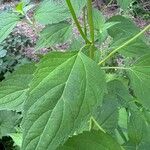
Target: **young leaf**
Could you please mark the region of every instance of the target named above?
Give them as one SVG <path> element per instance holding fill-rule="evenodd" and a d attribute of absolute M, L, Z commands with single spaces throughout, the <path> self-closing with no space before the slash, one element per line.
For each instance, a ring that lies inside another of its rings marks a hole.
<path fill-rule="evenodd" d="M 96 33 L 96 39 L 101 42 L 103 42 L 107 37 L 108 36 L 107 29 L 105 29 L 105 19 L 103 15 L 99 10 L 95 9 L 93 9 L 93 16 L 94 26 L 97 32 Z"/>
<path fill-rule="evenodd" d="M 23 125 L 24 131 L 23 145 L 22 150 L 33 149 L 39 150 L 44 149 L 48 149 L 55 150 L 58 146 L 66 141 L 69 136 L 73 135 L 76 130 L 80 127 L 81 123 L 85 122 L 90 116 L 94 108 L 102 102 L 103 95 L 106 89 L 105 84 L 105 75 L 94 61 L 87 57 L 81 52 L 77 53 L 59 53 L 51 53 L 45 56 L 39 64 L 33 80 L 33 82 L 30 88 L 28 99 L 26 100 L 24 110 L 25 110 L 24 117 Z"/>
<path fill-rule="evenodd" d="M 147 108 L 150 109 L 150 102 L 149 104 L 150 98 L 150 85 L 149 87 L 150 83 L 150 55 L 146 55 L 142 57 L 133 65 L 133 66 L 128 69 L 129 76 L 131 81 L 131 86 L 134 91 L 134 93 L 137 98 L 137 100 Z"/>
<path fill-rule="evenodd" d="M 89 150 L 122 150 L 121 146 L 109 135 L 105 133 L 104 133 L 101 131 L 94 131 L 94 130 L 90 132 L 83 132 L 83 133 L 76 136 L 74 136 L 67 141 L 63 146 L 57 149 L 58 150 L 84 150 L 82 149 Z"/>
<path fill-rule="evenodd" d="M 55 44 L 59 44 L 64 42 L 68 40 L 70 38 L 71 34 L 71 25 L 69 23 L 65 22 L 62 22 L 60 23 L 49 25 L 45 28 L 43 30 L 40 34 L 40 37 L 38 41 L 37 42 L 36 48 L 38 49 L 42 48 L 49 47 Z"/>
<path fill-rule="evenodd" d="M 66 0 L 44 0 L 39 6 L 36 11 L 34 16 L 37 21 L 41 23 L 46 25 L 49 24 L 58 23 L 67 19 L 67 18 L 71 18 L 70 12 L 65 1 Z M 86 4 L 86 0 L 79 0 L 81 1 L 75 0 L 77 1 L 71 0 L 73 7 L 74 5 L 75 12 L 79 15 L 81 10 L 85 5 Z"/>
<path fill-rule="evenodd" d="M 3 81 L 0 84 L 0 110 L 6 110 L 4 109 L 11 110 L 18 110 L 20 111 L 22 107 L 22 104 L 26 98 L 26 93 L 28 89 L 28 85 L 30 82 L 32 78 L 32 74 L 34 73 L 35 69 L 35 68 L 34 64 L 27 64 L 23 66 L 22 66 L 17 70 L 15 71 Z"/>
<path fill-rule="evenodd" d="M 2 12 L 0 14 L 0 43 L 11 33 L 13 29 L 17 24 L 20 20 L 20 19 L 17 14 L 14 13 Z"/>

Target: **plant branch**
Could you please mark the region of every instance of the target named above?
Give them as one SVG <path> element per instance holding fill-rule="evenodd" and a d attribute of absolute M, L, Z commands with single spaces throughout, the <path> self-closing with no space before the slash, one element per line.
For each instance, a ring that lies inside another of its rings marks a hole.
<path fill-rule="evenodd" d="M 117 69 L 120 70 L 118 69 L 123 70 L 127 70 L 131 68 L 121 67 L 102 67 L 100 68 L 104 70 L 111 69 Z"/>
<path fill-rule="evenodd" d="M 150 23 L 149 25 L 145 27 L 142 31 L 137 34 L 126 42 L 122 44 L 122 45 L 115 49 L 107 56 L 105 57 L 107 58 L 105 58 L 101 61 L 97 64 L 100 65 L 102 64 L 115 54 L 117 52 L 122 49 L 122 48 L 126 46 L 132 42 L 140 36 L 145 32 L 150 29 Z"/>
<path fill-rule="evenodd" d="M 70 1 L 71 0 L 66 0 L 66 2 L 70 11 L 70 12 L 77 27 L 79 32 L 80 32 L 80 33 L 82 37 L 85 41 L 87 43 L 91 43 L 87 38 L 83 31 L 82 30 L 82 29 L 76 15 L 72 5 Z"/>

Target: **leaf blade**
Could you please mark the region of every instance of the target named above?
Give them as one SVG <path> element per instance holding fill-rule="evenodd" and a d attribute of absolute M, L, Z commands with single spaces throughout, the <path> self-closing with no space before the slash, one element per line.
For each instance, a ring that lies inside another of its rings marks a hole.
<path fill-rule="evenodd" d="M 93 61 L 86 57 L 83 53 L 79 52 L 80 53 L 52 53 L 46 56 L 40 64 L 39 64 L 37 72 L 29 93 L 29 96 L 26 102 L 25 107 L 26 112 L 24 122 L 24 136 L 23 149 L 35 149 L 37 150 L 41 148 L 44 149 L 55 149 L 68 138 L 68 136 L 73 134 L 79 127 L 81 123 L 88 118 L 93 108 L 97 103 L 101 103 L 102 98 L 105 90 L 105 80 L 103 72 L 99 68 Z M 99 71 L 93 75 L 93 70 L 91 69 L 95 66 Z M 95 78 L 101 76 L 101 79 L 97 79 Z M 88 81 L 90 77 L 91 81 Z M 41 72 L 46 71 L 43 73 Z"/>

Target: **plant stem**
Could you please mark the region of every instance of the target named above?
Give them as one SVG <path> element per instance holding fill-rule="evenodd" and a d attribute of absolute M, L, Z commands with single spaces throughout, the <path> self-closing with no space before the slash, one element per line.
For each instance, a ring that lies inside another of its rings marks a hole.
<path fill-rule="evenodd" d="M 142 31 L 137 34 L 126 42 L 122 44 L 122 45 L 115 49 L 107 56 L 105 57 L 107 58 L 105 58 L 101 61 L 97 64 L 100 65 L 102 64 L 115 54 L 117 52 L 122 49 L 122 48 L 126 46 L 132 42 L 140 36 L 145 32 L 150 29 L 150 23 L 149 25 L 145 27 Z"/>
<path fill-rule="evenodd" d="M 90 121 L 90 126 L 89 130 L 91 130 L 93 126 L 93 123 L 97 126 L 99 130 L 104 131 L 102 132 L 106 133 L 104 130 L 98 123 L 93 116 L 91 116 Z"/>
<path fill-rule="evenodd" d="M 86 20 L 86 7 L 84 7 L 83 10 L 83 15 L 84 27 L 84 32 L 87 37 L 87 33 Z"/>
<path fill-rule="evenodd" d="M 85 41 L 87 43 L 91 43 L 87 38 L 87 37 L 82 30 L 82 29 L 76 15 L 72 5 L 70 1 L 71 0 L 66 0 L 66 2 L 70 11 L 70 12 L 77 27 L 79 32 L 80 32 L 80 33 L 82 37 Z"/>
<path fill-rule="evenodd" d="M 87 8 L 88 18 L 88 22 L 90 31 L 90 35 L 92 44 L 94 44 L 94 25 L 93 21 L 92 8 L 92 0 L 87 0 Z"/>
<path fill-rule="evenodd" d="M 127 70 L 131 68 L 119 67 L 102 67 L 100 68 L 105 70 L 108 69 L 116 69 Z"/>

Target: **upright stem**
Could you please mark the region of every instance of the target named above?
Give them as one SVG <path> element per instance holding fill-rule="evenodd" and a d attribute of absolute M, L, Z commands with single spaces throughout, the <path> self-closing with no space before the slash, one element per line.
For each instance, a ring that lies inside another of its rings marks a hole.
<path fill-rule="evenodd" d="M 83 31 L 82 30 L 82 29 L 78 20 L 76 16 L 75 12 L 71 3 L 70 0 L 66 0 L 66 2 L 70 11 L 70 12 L 77 27 L 79 32 L 80 32 L 80 33 L 82 37 L 85 41 L 87 43 L 91 43 L 87 38 Z"/>
<path fill-rule="evenodd" d="M 87 37 L 87 33 L 86 20 L 86 7 L 84 7 L 83 10 L 83 15 L 84 27 L 84 32 Z"/>
<path fill-rule="evenodd" d="M 115 49 L 107 56 L 100 62 L 97 64 L 100 65 L 102 64 L 115 54 L 117 52 L 122 49 L 122 48 L 126 46 L 132 42 L 140 36 L 146 31 L 150 29 L 150 24 L 147 26 L 140 32 L 130 39 L 117 48 Z"/>
<path fill-rule="evenodd" d="M 88 22 L 90 31 L 90 35 L 92 44 L 94 44 L 94 25 L 93 21 L 92 8 L 92 0 L 87 0 L 87 8 L 88 18 Z"/>

